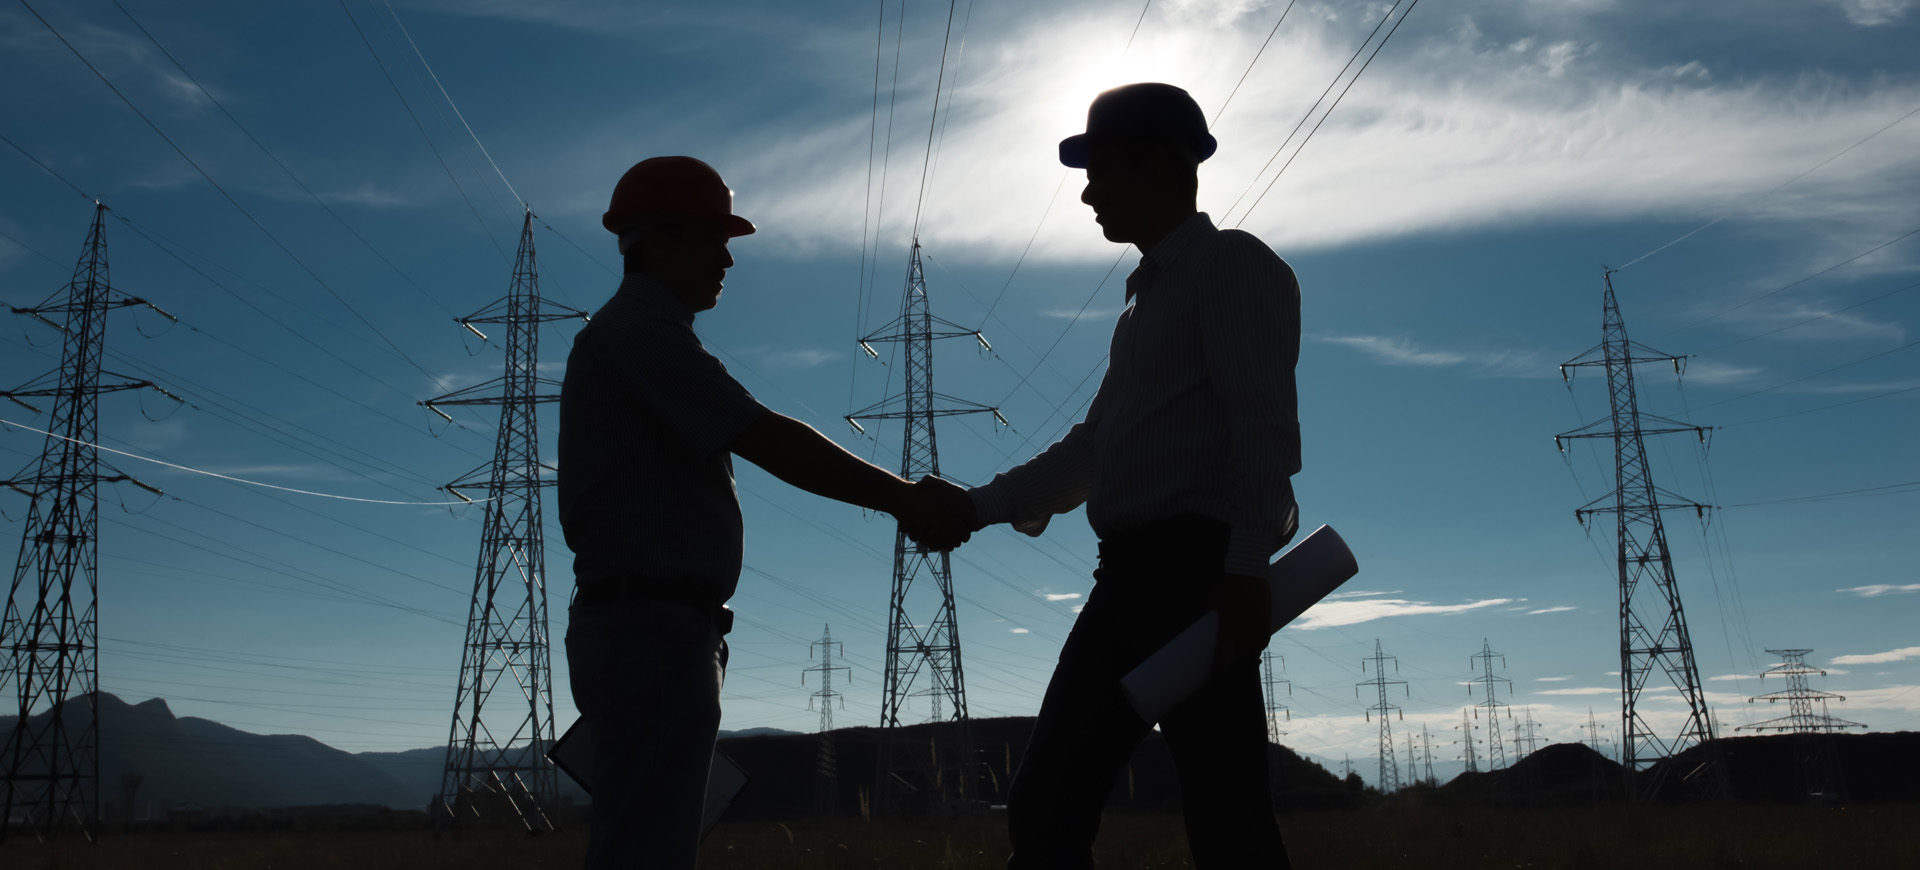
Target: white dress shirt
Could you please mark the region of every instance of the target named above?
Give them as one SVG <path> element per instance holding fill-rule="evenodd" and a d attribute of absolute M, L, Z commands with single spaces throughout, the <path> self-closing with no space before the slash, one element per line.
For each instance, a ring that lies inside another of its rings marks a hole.
<path fill-rule="evenodd" d="M 1114 328 L 1108 368 L 1085 420 L 1029 461 L 970 491 L 982 523 L 1008 522 L 1029 536 L 1041 534 L 1051 517 L 1086 503 L 1089 525 L 1105 541 L 1155 521 L 1192 513 L 1228 522 L 1232 529 L 1226 571 L 1264 577 L 1269 560 L 1295 533 L 1298 517 L 1289 477 L 1302 468 L 1294 375 L 1300 344 L 1299 287 L 1292 269 L 1258 238 L 1240 230 L 1218 230 L 1206 214 L 1197 212 L 1152 247 L 1126 282 L 1131 303 Z"/>

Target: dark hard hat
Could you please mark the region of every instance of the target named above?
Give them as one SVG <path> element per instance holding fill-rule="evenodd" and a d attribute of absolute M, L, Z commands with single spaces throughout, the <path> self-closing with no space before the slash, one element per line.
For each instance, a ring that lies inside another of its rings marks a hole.
<path fill-rule="evenodd" d="M 1088 165 L 1088 144 L 1095 137 L 1162 137 L 1188 143 L 1199 161 L 1204 161 L 1216 151 L 1217 141 L 1208 131 L 1208 125 L 1200 108 L 1186 90 L 1164 83 L 1136 83 L 1103 91 L 1090 105 L 1085 133 L 1069 137 L 1059 143 L 1059 158 L 1067 167 L 1084 168 Z"/>
<path fill-rule="evenodd" d="M 713 168 L 699 159 L 683 156 L 663 156 L 646 159 L 634 165 L 620 179 L 613 191 L 609 209 L 603 216 L 603 227 L 618 235 L 639 220 L 652 217 L 709 217 L 721 220 L 729 237 L 751 234 L 757 230 L 752 223 L 732 213 L 732 192 Z"/>

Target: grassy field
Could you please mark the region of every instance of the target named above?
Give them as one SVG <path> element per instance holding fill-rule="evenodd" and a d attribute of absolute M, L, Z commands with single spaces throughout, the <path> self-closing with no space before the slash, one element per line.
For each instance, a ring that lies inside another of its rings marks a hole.
<path fill-rule="evenodd" d="M 1850 809 L 1738 808 L 1508 812 L 1400 807 L 1389 811 L 1298 815 L 1282 819 L 1296 865 L 1302 868 L 1597 868 L 1920 868 L 1920 840 L 1910 835 L 1920 824 L 1920 806 L 1876 806 Z M 45 844 L 17 839 L 0 846 L 0 865 L 10 870 L 371 870 L 375 868 L 577 868 L 586 842 L 578 830 L 540 837 L 479 833 L 436 838 L 425 832 L 149 834 L 110 837 L 93 846 L 71 840 Z M 897 824 L 739 823 L 718 827 L 703 850 L 702 868 L 890 868 L 930 870 L 1001 867 L 1007 850 L 1003 827 L 994 819 L 946 823 Z M 1101 868 L 1190 868 L 1178 817 L 1110 815 L 1098 849 Z"/>

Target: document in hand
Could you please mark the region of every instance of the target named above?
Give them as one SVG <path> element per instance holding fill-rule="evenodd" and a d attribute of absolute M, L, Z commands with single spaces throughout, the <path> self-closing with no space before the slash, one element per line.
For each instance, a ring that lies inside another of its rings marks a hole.
<path fill-rule="evenodd" d="M 593 755 L 592 746 L 592 723 L 582 715 L 550 748 L 547 757 L 591 796 L 592 790 L 590 776 Z M 749 781 L 749 777 L 728 757 L 716 749 L 712 757 L 701 826 L 703 839 Z"/>
<path fill-rule="evenodd" d="M 1211 674 L 1220 617 L 1216 610 L 1200 619 L 1131 671 L 1121 680 L 1123 692 L 1144 722 L 1155 723 L 1204 684 Z M 1279 631 L 1358 572 L 1356 559 L 1344 541 L 1331 527 L 1323 525 L 1269 566 L 1268 581 L 1271 594 L 1269 633 Z"/>

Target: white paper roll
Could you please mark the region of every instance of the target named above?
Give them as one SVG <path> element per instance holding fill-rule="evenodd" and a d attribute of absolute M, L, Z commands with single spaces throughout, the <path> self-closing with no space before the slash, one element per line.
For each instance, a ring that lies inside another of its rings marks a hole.
<path fill-rule="evenodd" d="M 1138 714 L 1146 722 L 1155 723 L 1204 684 L 1211 674 L 1220 618 L 1215 610 L 1194 623 L 1121 679 L 1122 688 Z M 1271 598 L 1268 633 L 1277 632 L 1358 573 L 1357 561 L 1341 537 L 1329 526 L 1322 526 L 1279 557 L 1267 570 Z"/>

